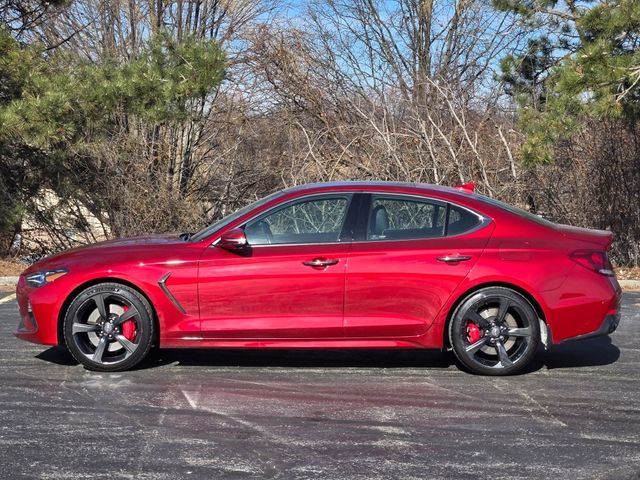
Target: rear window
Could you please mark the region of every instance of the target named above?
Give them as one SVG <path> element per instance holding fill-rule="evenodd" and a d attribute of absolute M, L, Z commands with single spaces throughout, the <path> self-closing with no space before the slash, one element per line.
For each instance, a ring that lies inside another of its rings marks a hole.
<path fill-rule="evenodd" d="M 449 236 L 462 234 L 473 229 L 481 223 L 481 219 L 475 214 L 465 209 L 456 206 L 450 203 L 446 235 Z"/>
<path fill-rule="evenodd" d="M 372 200 L 367 233 L 367 240 L 403 240 L 442 237 L 443 233 L 446 208 L 443 204 L 409 197 L 394 197 L 375 195 Z"/>
<path fill-rule="evenodd" d="M 462 234 L 472 230 L 481 224 L 482 218 L 478 215 L 462 207 L 436 200 L 405 196 L 374 195 L 370 207 L 366 240 L 402 240 L 435 238 Z"/>
<path fill-rule="evenodd" d="M 537 223 L 549 227 L 555 227 L 558 225 L 540 216 L 519 208 L 498 200 L 482 195 L 476 194 L 474 198 L 484 203 L 509 211 L 509 212 Z"/>

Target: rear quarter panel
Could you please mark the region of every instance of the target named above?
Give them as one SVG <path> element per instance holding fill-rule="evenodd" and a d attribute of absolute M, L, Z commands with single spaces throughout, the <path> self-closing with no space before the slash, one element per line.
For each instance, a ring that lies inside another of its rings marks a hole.
<path fill-rule="evenodd" d="M 424 345 L 441 346 L 445 338 L 447 322 L 458 303 L 470 293 L 482 287 L 494 285 L 510 286 L 527 294 L 537 303 L 551 328 L 555 331 L 555 318 L 553 310 L 556 292 L 565 282 L 574 265 L 562 247 L 563 236 L 554 229 L 522 219 L 514 215 L 492 210 L 483 212 L 491 216 L 495 223 L 495 229 L 479 259 L 451 296 L 440 312 L 434 326 L 424 338 Z"/>
<path fill-rule="evenodd" d="M 496 227 L 480 258 L 441 311 L 433 327 L 422 340 L 425 345 L 436 346 L 446 342 L 446 329 L 447 323 L 457 304 L 470 293 L 485 286 L 498 285 L 514 287 L 533 299 L 550 330 L 552 342 L 556 343 L 597 330 L 607 313 L 616 306 L 619 293 L 615 279 L 592 272 L 576 264 L 570 257 L 571 252 L 586 246 L 567 238 L 557 229 L 551 226 L 540 225 L 507 212 L 491 211 L 486 213 L 494 218 Z"/>

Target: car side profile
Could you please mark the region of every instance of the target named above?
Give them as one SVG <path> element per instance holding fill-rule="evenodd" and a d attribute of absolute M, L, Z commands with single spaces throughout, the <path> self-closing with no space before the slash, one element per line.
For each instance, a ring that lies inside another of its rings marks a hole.
<path fill-rule="evenodd" d="M 451 349 L 469 371 L 489 375 L 508 375 L 524 368 L 540 347 L 613 332 L 618 324 L 621 293 L 607 255 L 613 239 L 611 232 L 559 225 L 471 191 L 467 186 L 452 188 L 423 184 L 376 182 L 341 182 L 299 186 L 271 194 L 193 235 L 160 235 L 108 241 L 59 253 L 35 263 L 20 276 L 17 292 L 21 320 L 15 336 L 39 344 L 65 346 L 78 362 L 95 371 L 117 371 L 132 368 L 146 356 L 152 346 L 176 348 L 403 348 Z"/>

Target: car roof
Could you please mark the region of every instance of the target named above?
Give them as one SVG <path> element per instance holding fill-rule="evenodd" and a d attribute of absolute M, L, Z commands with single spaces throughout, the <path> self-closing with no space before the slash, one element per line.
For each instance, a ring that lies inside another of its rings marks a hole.
<path fill-rule="evenodd" d="M 464 196 L 468 196 L 472 193 L 470 192 L 456 188 L 424 183 L 414 182 L 384 181 L 370 181 L 359 180 L 355 181 L 345 181 L 323 182 L 305 184 L 291 187 L 283 190 L 283 193 L 296 193 L 308 191 L 320 191 L 343 190 L 351 189 L 356 190 L 377 190 L 386 191 L 396 188 L 399 190 L 419 190 L 425 192 L 438 192 Z"/>

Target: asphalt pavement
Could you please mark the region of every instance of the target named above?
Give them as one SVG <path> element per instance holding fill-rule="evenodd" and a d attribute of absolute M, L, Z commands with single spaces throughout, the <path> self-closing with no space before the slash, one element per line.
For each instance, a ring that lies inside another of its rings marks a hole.
<path fill-rule="evenodd" d="M 450 353 L 414 350 L 321 351 L 157 350 L 135 371 L 112 374 L 92 373 L 80 367 L 65 351 L 21 342 L 11 335 L 18 320 L 15 300 L 0 304 L 0 478 L 85 479 L 101 478 L 164 479 L 197 478 L 359 479 L 502 478 L 580 479 L 585 478 L 640 479 L 640 293 L 624 294 L 623 320 L 613 336 L 566 344 L 540 353 L 527 373 L 507 378 L 491 378 L 471 375 L 459 369 Z"/>

